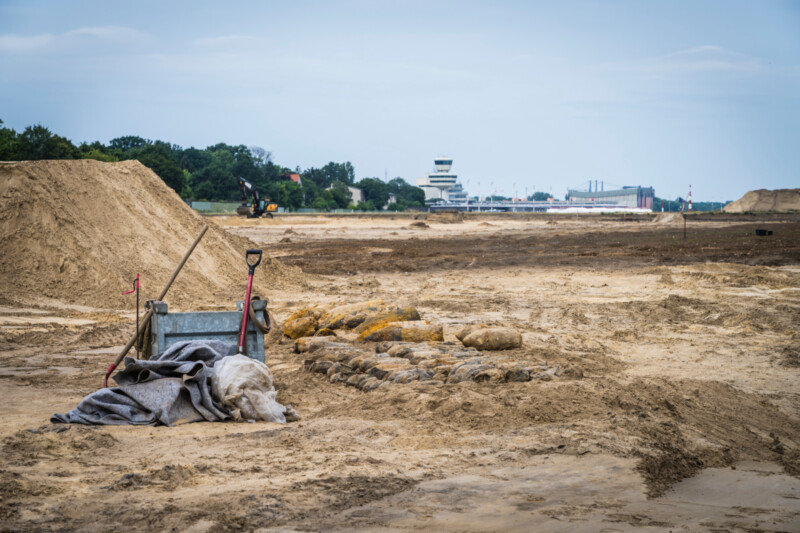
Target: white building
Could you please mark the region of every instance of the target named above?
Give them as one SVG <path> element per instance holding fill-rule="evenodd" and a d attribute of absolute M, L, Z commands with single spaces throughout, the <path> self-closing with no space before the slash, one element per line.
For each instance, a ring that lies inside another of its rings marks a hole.
<path fill-rule="evenodd" d="M 461 184 L 457 182 L 452 188 L 447 191 L 447 198 L 448 202 L 453 203 L 466 203 L 468 198 L 468 194 Z"/>
<path fill-rule="evenodd" d="M 447 157 L 439 157 L 434 159 L 435 168 L 435 172 L 429 173 L 424 177 L 417 179 L 417 186 L 424 190 L 426 195 L 426 201 L 437 199 L 447 201 L 449 197 L 444 193 L 455 186 L 457 178 L 457 175 L 450 173 L 453 160 Z"/>
<path fill-rule="evenodd" d="M 351 194 L 351 202 L 355 204 L 365 201 L 365 196 L 362 189 L 360 188 L 348 185 L 348 188 Z M 326 189 L 331 191 L 333 188 L 333 184 Z"/>

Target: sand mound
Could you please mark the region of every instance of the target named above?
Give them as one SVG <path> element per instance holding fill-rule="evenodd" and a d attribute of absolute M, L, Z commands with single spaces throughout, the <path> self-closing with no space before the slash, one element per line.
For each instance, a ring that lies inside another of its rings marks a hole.
<path fill-rule="evenodd" d="M 800 189 L 789 189 L 771 190 L 761 189 L 747 192 L 743 197 L 736 201 L 732 202 L 724 207 L 723 211 L 729 213 L 738 213 L 752 211 L 764 212 L 767 211 L 782 212 L 793 211 L 800 211 Z"/>
<path fill-rule="evenodd" d="M 663 213 L 656 216 L 651 222 L 655 224 L 665 225 L 681 223 L 683 220 L 681 213 Z"/>
<path fill-rule="evenodd" d="M 66 303 L 109 308 L 132 308 L 135 301 L 132 296 L 122 296 L 120 292 L 130 289 L 136 273 L 141 273 L 142 300 L 156 297 L 204 224 L 210 228 L 166 296 L 168 303 L 182 307 L 206 303 L 232 305 L 243 296 L 247 274 L 243 251 L 257 246 L 247 239 L 233 236 L 193 211 L 153 172 L 136 161 L 105 163 L 91 160 L 0 163 L 0 298 L 23 304 L 34 304 L 53 299 Z M 256 286 L 275 288 L 291 283 L 300 276 L 299 270 L 286 267 L 274 260 L 265 259 L 256 271 Z M 259 294 L 269 296 L 262 289 Z"/>
<path fill-rule="evenodd" d="M 442 211 L 438 212 L 430 213 L 427 218 L 428 222 L 431 223 L 447 224 L 462 223 L 464 219 L 462 212 L 448 211 Z"/>

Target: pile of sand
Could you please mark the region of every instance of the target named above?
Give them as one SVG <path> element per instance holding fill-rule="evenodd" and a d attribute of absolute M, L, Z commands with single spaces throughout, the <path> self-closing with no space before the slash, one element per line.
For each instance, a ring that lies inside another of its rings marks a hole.
<path fill-rule="evenodd" d="M 655 224 L 666 225 L 682 223 L 683 221 L 683 217 L 681 213 L 676 213 L 661 213 L 656 216 L 651 222 Z"/>
<path fill-rule="evenodd" d="M 429 223 L 448 224 L 462 223 L 464 219 L 463 213 L 455 211 L 440 211 L 431 213 L 428 215 L 427 220 Z"/>
<path fill-rule="evenodd" d="M 24 305 L 42 303 L 51 298 L 65 303 L 107 308 L 132 308 L 135 301 L 132 295 L 122 296 L 122 292 L 130 289 L 137 272 L 141 275 L 142 299 L 156 298 L 183 255 L 205 224 L 209 229 L 164 299 L 180 307 L 202 304 L 235 305 L 235 299 L 243 299 L 247 275 L 243 251 L 257 246 L 247 239 L 233 236 L 193 211 L 153 172 L 136 161 L 105 163 L 91 160 L 0 163 L 0 300 Z M 296 281 L 300 272 L 267 258 L 256 270 L 256 286 L 276 288 Z M 259 295 L 270 296 L 263 289 Z"/>
<path fill-rule="evenodd" d="M 759 189 L 761 190 L 750 191 L 737 201 L 732 202 L 724 207 L 723 211 L 729 213 L 754 212 L 777 212 L 800 211 L 800 189 L 785 189 L 773 190 Z"/>

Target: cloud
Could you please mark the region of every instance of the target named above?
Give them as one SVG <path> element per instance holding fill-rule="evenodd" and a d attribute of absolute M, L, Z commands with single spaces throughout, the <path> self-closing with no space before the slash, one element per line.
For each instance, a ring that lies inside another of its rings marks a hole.
<path fill-rule="evenodd" d="M 131 28 L 115 26 L 105 26 L 101 27 L 84 27 L 58 34 L 44 34 L 25 36 L 10 34 L 0 35 L 0 52 L 9 53 L 28 53 L 64 51 L 72 50 L 87 45 L 97 46 L 98 44 L 109 45 L 139 45 L 144 42 L 149 42 L 153 40 L 152 36 L 144 32 Z"/>
<path fill-rule="evenodd" d="M 763 65 L 762 61 L 755 57 L 737 53 L 715 45 L 702 45 L 659 56 L 636 61 L 609 63 L 600 66 L 599 70 L 604 70 L 634 73 L 649 77 L 666 77 L 678 75 L 697 73 L 719 73 L 724 72 L 755 73 L 762 69 Z"/>
<path fill-rule="evenodd" d="M 264 38 L 245 35 L 227 35 L 225 36 L 221 36 L 197 39 L 191 42 L 196 46 L 217 48 L 224 47 L 226 48 L 244 46 L 248 47 L 264 43 Z"/>
<path fill-rule="evenodd" d="M 54 41 L 54 36 L 50 34 L 41 34 L 43 35 L 29 36 L 5 35 L 0 35 L 0 51 L 9 52 L 24 52 L 44 48 Z"/>

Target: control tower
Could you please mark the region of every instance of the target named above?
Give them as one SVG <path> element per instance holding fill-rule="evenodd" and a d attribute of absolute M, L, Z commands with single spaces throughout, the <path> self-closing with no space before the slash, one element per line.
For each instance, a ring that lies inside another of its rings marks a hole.
<path fill-rule="evenodd" d="M 457 175 L 450 173 L 453 160 L 448 157 L 438 157 L 434 159 L 435 172 L 429 173 L 424 177 L 417 179 L 417 185 L 425 191 L 426 195 L 426 201 L 434 199 L 444 200 L 448 199 L 444 192 L 454 187 L 457 179 Z"/>

